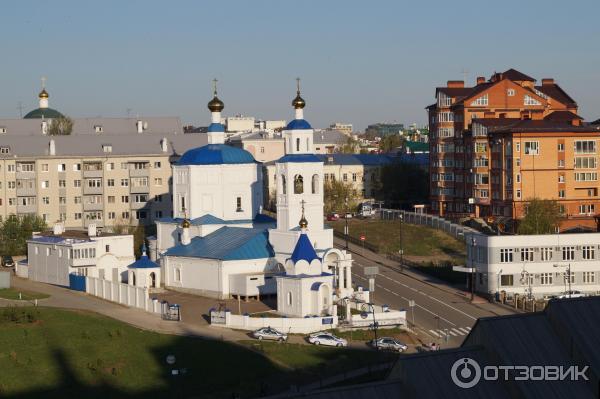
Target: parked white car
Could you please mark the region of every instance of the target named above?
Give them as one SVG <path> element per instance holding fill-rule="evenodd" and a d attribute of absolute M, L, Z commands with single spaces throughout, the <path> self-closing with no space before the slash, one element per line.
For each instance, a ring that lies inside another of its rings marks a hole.
<path fill-rule="evenodd" d="M 322 333 L 313 336 L 309 336 L 308 341 L 312 344 L 317 345 L 321 345 L 341 347 L 347 347 L 347 340 L 337 337 L 332 334 L 328 333 Z"/>
<path fill-rule="evenodd" d="M 394 351 L 401 352 L 405 351 L 408 347 L 404 344 L 394 338 L 387 337 L 383 337 L 376 340 L 369 341 L 369 344 L 374 348 L 381 350 L 389 350 Z"/>
<path fill-rule="evenodd" d="M 287 341 L 288 337 L 287 335 L 278 331 L 273 328 L 269 327 L 263 327 L 253 332 L 252 335 L 256 338 L 260 340 L 273 340 L 281 342 Z"/>
<path fill-rule="evenodd" d="M 565 292 L 564 294 L 556 296 L 556 298 L 562 299 L 567 298 L 578 298 L 586 296 L 580 291 L 574 290 L 573 290 L 569 292 Z"/>

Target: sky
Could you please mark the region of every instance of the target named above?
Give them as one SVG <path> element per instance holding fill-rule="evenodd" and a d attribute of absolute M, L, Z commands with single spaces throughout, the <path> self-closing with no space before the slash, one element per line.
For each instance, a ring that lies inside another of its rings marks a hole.
<path fill-rule="evenodd" d="M 600 13 L 600 0 L 441 1 L 268 0 L 170 1 L 19 1 L 3 2 L 0 29 L 0 117 L 20 117 L 19 102 L 24 113 L 36 108 L 41 76 L 46 76 L 51 107 L 72 117 L 173 116 L 179 116 L 185 124 L 206 125 L 211 121 L 205 104 L 211 99 L 211 79 L 219 79 L 219 97 L 225 102 L 225 115 L 243 114 L 265 119 L 291 119 L 296 76 L 302 79 L 302 96 L 306 100 L 305 117 L 315 127 L 325 127 L 336 121 L 353 124 L 358 131 L 375 122 L 427 123 L 424 107 L 434 102 L 435 87 L 466 76 L 469 85 L 477 78 L 513 67 L 538 79 L 551 76 L 578 102 L 581 115 L 588 121 L 600 118 L 600 29 L 597 18 Z"/>

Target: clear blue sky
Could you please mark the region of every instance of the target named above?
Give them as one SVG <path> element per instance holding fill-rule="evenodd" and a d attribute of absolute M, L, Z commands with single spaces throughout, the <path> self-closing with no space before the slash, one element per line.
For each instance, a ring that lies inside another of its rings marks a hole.
<path fill-rule="evenodd" d="M 19 1 L 2 4 L 0 31 L 0 117 L 18 117 L 17 103 L 22 102 L 26 111 L 36 107 L 41 75 L 47 76 L 50 106 L 72 116 L 124 116 L 128 107 L 134 115 L 177 115 L 185 122 L 201 125 L 210 122 L 206 104 L 210 97 L 210 80 L 217 76 L 226 116 L 241 113 L 263 118 L 289 120 L 293 114 L 289 104 L 294 95 L 296 75 L 303 78 L 303 95 L 307 102 L 305 117 L 316 127 L 323 127 L 334 121 L 352 122 L 358 130 L 376 121 L 426 122 L 424 107 L 433 102 L 434 88 L 449 79 L 462 79 L 461 70 L 469 70 L 468 81 L 513 67 L 538 79 L 552 76 L 579 102 L 581 115 L 587 119 L 600 118 L 600 1 L 591 1 L 405 1 L 262 0 L 248 1 Z"/>

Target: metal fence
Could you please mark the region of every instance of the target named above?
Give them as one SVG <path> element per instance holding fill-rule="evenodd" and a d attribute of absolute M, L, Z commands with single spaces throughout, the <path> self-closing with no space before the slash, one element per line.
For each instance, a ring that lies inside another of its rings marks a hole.
<path fill-rule="evenodd" d="M 404 223 L 423 225 L 443 231 L 455 237 L 460 240 L 466 240 L 466 234 L 478 234 L 477 230 L 469 227 L 457 224 L 440 217 L 428 214 L 411 212 L 402 210 L 388 209 L 379 209 L 379 217 L 384 220 L 399 220 L 401 217 Z"/>

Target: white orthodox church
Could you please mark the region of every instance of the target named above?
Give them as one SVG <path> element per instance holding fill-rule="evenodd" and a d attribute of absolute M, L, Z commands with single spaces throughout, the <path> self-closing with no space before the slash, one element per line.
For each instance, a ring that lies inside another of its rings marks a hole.
<path fill-rule="evenodd" d="M 304 101 L 298 88 L 297 95 L 292 104 L 295 109 L 295 117 L 283 132 L 285 140 L 286 155 L 277 161 L 277 221 L 261 214 L 262 194 L 262 168 L 247 151 L 224 144 L 224 127 L 221 123 L 221 112 L 225 106 L 218 97 L 215 85 L 214 97 L 208 104 L 212 122 L 208 129 L 208 145 L 187 151 L 173 167 L 174 217 L 157 221 L 157 238 L 151 245 L 160 259 L 162 282 L 166 288 L 217 298 L 246 297 L 277 294 L 277 311 L 284 315 L 300 317 L 334 313 L 333 306 L 335 299 L 353 296 L 350 254 L 333 247 L 333 230 L 324 226 L 323 201 L 323 163 L 315 155 L 313 149 L 313 129 L 303 116 Z"/>

